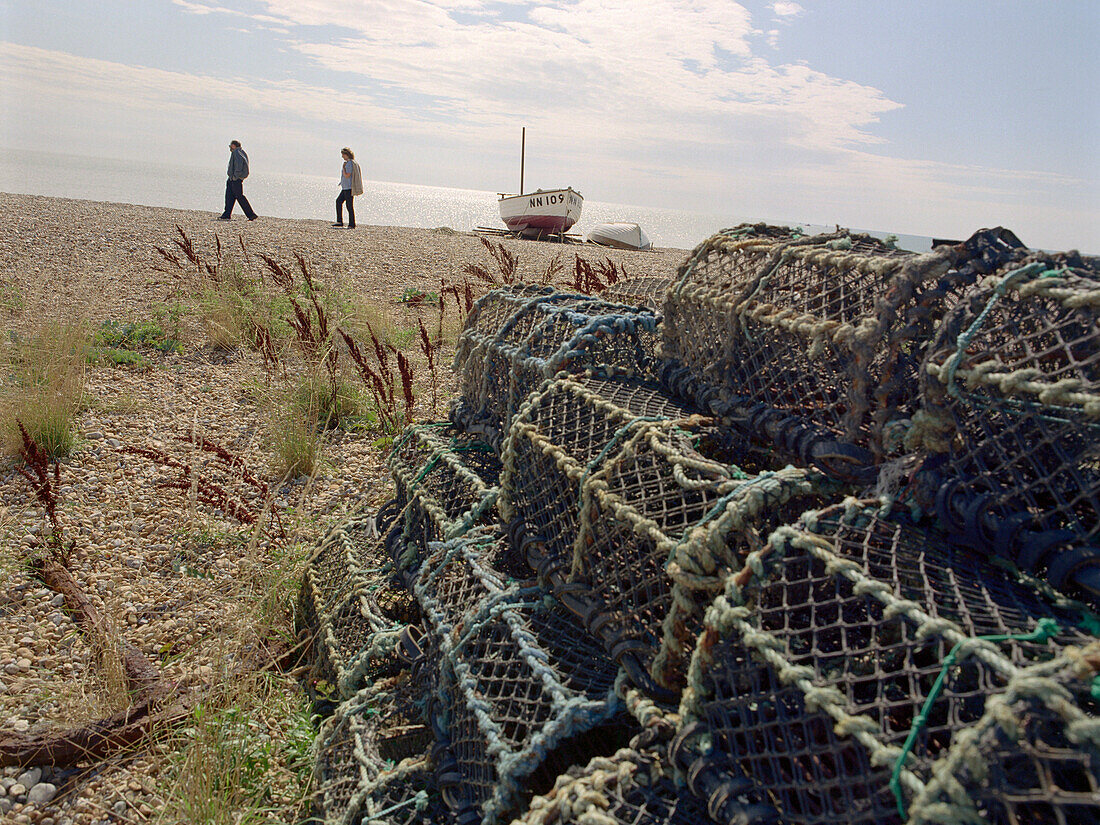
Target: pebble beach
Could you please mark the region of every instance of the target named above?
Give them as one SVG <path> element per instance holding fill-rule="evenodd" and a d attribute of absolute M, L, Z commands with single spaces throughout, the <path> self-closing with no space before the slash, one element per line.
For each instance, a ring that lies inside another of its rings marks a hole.
<path fill-rule="evenodd" d="M 274 396 L 296 367 L 292 359 L 274 374 L 252 350 L 226 351 L 212 347 L 196 317 L 182 314 L 181 351 L 151 356 L 151 366 L 140 370 L 94 361 L 86 365 L 75 449 L 57 471 L 58 517 L 73 545 L 69 571 L 121 640 L 136 646 L 181 693 L 225 695 L 235 681 L 265 692 L 266 717 L 247 719 L 244 729 L 254 742 L 269 743 L 266 781 L 270 822 L 292 821 L 306 792 L 281 748 L 290 735 L 286 724 L 306 706 L 298 667 L 268 667 L 262 656 L 292 624 L 293 600 L 265 606 L 270 624 L 243 606 L 257 602 L 256 584 L 273 572 L 293 577 L 314 541 L 341 518 L 385 502 L 391 490 L 377 433 L 333 431 L 325 436 L 320 467 L 310 476 L 284 480 L 273 475 L 266 396 Z M 318 281 L 392 314 L 397 325 L 415 325 L 418 310 L 395 301 L 407 290 L 439 291 L 441 281 L 462 283 L 467 263 L 491 267 L 492 261 L 479 236 L 447 227 L 427 229 L 361 225 L 354 230 L 331 228 L 331 220 L 245 219 L 217 222 L 216 213 L 0 193 L 0 320 L 8 349 L 44 319 L 87 323 L 144 321 L 190 300 L 156 248 L 171 249 L 181 230 L 208 259 L 218 250 L 255 262 L 262 253 L 292 268 L 300 255 Z M 124 710 L 128 699 L 100 652 L 91 648 L 70 617 L 63 597 L 46 588 L 24 564 L 41 546 L 49 524 L 27 481 L 8 457 L 0 469 L 0 730 L 44 737 Z M 178 796 L 181 745 L 194 725 L 96 761 L 63 767 L 27 766 L 0 768 L 0 821 L 49 825 L 188 821 Z M 195 433 L 231 451 L 266 480 L 285 538 L 250 529 L 184 491 L 165 486 L 179 471 L 134 452 L 134 447 L 198 468 L 207 457 L 197 448 Z M 575 254 L 594 262 L 612 260 L 632 277 L 672 277 L 687 250 L 629 251 L 494 238 L 517 257 L 519 280 L 535 280 L 557 259 L 571 272 Z M 428 391 L 418 393 L 417 419 L 443 419 L 454 377 L 444 374 L 439 402 L 432 410 Z"/>

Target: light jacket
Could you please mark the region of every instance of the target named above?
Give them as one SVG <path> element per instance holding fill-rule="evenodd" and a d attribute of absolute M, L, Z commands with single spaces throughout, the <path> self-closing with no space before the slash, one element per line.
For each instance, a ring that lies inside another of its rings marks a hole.
<path fill-rule="evenodd" d="M 357 162 L 352 160 L 351 192 L 353 196 L 357 196 L 362 195 L 364 191 L 363 180 L 360 166 Z"/>
<path fill-rule="evenodd" d="M 243 149 L 238 147 L 232 150 L 227 169 L 227 175 L 230 180 L 243 180 L 247 178 L 249 174 L 249 167 L 247 155 Z"/>

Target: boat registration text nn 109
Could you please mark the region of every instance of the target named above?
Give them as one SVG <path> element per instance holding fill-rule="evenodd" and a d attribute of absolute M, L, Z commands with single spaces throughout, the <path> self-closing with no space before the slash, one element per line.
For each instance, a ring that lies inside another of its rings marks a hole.
<path fill-rule="evenodd" d="M 568 194 L 570 206 L 580 206 L 582 202 L 580 198 L 572 192 L 556 192 L 543 195 L 533 195 L 529 197 L 529 208 L 535 208 L 554 205 L 564 203 Z"/>

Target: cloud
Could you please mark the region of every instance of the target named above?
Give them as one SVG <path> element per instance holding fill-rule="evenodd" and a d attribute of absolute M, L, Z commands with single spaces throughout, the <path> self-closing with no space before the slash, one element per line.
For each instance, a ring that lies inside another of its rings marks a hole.
<path fill-rule="evenodd" d="M 554 133 L 572 132 L 624 146 L 654 145 L 690 132 L 696 141 L 737 141 L 771 127 L 770 140 L 791 145 L 838 149 L 878 142 L 869 130 L 883 114 L 900 107 L 879 90 L 795 65 L 773 65 L 752 52 L 758 34 L 745 7 L 718 0 L 550 0 L 539 4 L 466 0 L 367 0 L 353 6 L 332 0 L 262 0 L 258 17 L 291 30 L 287 45 L 318 67 L 346 74 L 365 87 L 383 90 L 387 100 L 412 118 L 424 117 L 473 129 L 523 123 Z M 793 3 L 776 3 L 776 12 L 791 17 L 801 8 Z M 180 7 L 203 14 L 220 7 L 188 2 Z"/>
<path fill-rule="evenodd" d="M 789 2 L 789 0 L 778 0 L 769 6 L 778 19 L 788 19 L 796 17 L 804 13 L 804 8 L 799 4 L 795 2 Z"/>

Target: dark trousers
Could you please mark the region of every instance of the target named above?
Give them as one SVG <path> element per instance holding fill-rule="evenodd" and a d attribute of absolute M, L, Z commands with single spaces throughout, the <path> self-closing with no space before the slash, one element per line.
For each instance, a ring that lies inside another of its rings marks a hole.
<path fill-rule="evenodd" d="M 247 218 L 251 220 L 256 217 L 256 213 L 252 209 L 247 199 L 243 193 L 243 180 L 237 180 L 227 179 L 225 198 L 225 209 L 222 218 L 230 218 L 235 203 L 239 203 Z"/>
<path fill-rule="evenodd" d="M 352 193 L 350 189 L 341 189 L 341 193 L 336 200 L 336 205 L 337 223 L 343 224 L 343 204 L 347 204 L 348 218 L 348 228 L 355 228 L 355 219 Z"/>

